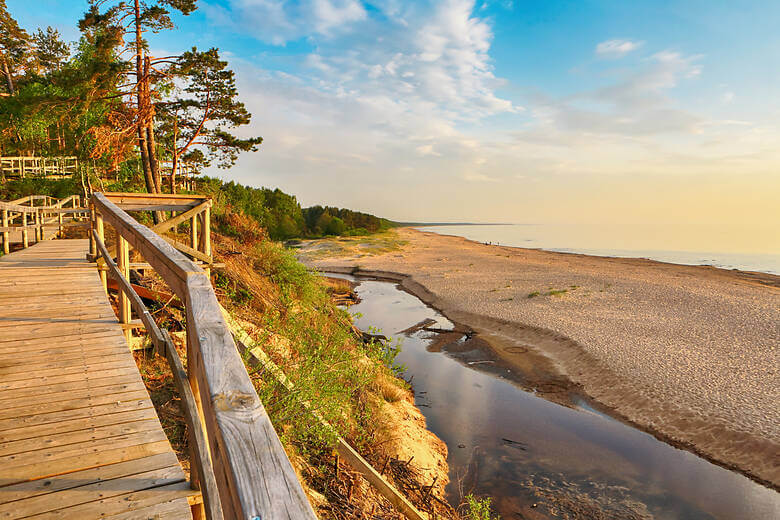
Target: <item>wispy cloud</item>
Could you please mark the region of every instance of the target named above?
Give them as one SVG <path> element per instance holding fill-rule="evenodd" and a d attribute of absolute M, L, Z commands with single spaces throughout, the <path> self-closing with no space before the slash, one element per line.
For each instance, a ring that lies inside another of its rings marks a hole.
<path fill-rule="evenodd" d="M 635 41 L 622 39 L 611 39 L 597 44 L 595 51 L 598 56 L 606 58 L 620 58 L 638 49 L 644 43 Z"/>
<path fill-rule="evenodd" d="M 278 45 L 282 45 L 289 41 L 312 35 L 329 37 L 346 32 L 355 24 L 367 18 L 366 10 L 360 0 L 303 0 L 299 2 L 290 2 L 283 0 L 229 0 L 225 6 L 207 2 L 203 7 L 211 19 L 219 23 L 232 26 L 236 31 L 248 33 L 262 41 Z"/>

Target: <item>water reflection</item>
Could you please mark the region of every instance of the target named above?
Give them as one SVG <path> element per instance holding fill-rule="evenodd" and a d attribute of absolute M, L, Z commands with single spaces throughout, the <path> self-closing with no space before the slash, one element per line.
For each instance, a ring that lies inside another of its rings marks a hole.
<path fill-rule="evenodd" d="M 415 298 L 387 282 L 363 281 L 356 289 L 363 301 L 350 309 L 363 315 L 355 321 L 360 328 L 374 326 L 402 341 L 402 351 L 397 359 L 407 367 L 406 378 L 412 377 L 418 401 L 431 429 L 448 445 L 451 483 L 448 489 L 452 501 L 457 501 L 462 491 L 491 495 L 504 519 L 569 518 L 754 519 L 780 518 L 780 495 L 741 476 L 710 463 L 690 453 L 664 444 L 651 436 L 583 406 L 575 410 L 539 398 L 492 372 L 480 371 L 481 363 L 468 365 L 444 353 L 427 351 L 434 334 L 424 331 L 402 334 L 397 333 L 425 319 L 437 320 L 436 327 L 451 328 L 453 324 Z"/>

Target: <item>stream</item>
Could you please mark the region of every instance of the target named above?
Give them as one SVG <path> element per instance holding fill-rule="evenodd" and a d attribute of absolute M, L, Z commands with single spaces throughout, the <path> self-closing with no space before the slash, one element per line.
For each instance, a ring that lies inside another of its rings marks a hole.
<path fill-rule="evenodd" d="M 780 518 L 780 494 L 686 451 L 675 448 L 648 434 L 597 411 L 584 396 L 569 395 L 570 408 L 545 400 L 514 383 L 523 376 L 501 368 L 485 350 L 464 348 L 465 336 L 456 334 L 446 335 L 449 345 L 442 345 L 442 334 L 423 330 L 403 332 L 428 319 L 429 328 L 452 329 L 453 325 L 445 317 L 393 283 L 361 280 L 345 275 L 326 274 L 356 281 L 361 302 L 348 310 L 356 315 L 355 324 L 364 331 L 373 326 L 402 346 L 396 362 L 405 366 L 404 378 L 412 381 L 416 402 L 427 419 L 428 428 L 447 444 L 450 481 L 447 497 L 454 506 L 468 493 L 493 497 L 493 504 L 504 520 L 568 518 L 573 519 L 771 519 Z"/>

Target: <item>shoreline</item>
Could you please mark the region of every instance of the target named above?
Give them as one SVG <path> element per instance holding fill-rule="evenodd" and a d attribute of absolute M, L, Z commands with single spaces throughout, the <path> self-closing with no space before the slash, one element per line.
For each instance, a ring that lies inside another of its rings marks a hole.
<path fill-rule="evenodd" d="M 464 240 L 471 243 L 490 247 L 516 249 L 528 251 L 534 251 L 558 254 L 582 256 L 592 258 L 631 260 L 639 260 L 683 267 L 697 267 L 715 269 L 726 272 L 732 272 L 753 275 L 758 279 L 766 277 L 778 279 L 769 282 L 780 288 L 780 272 L 763 271 L 736 267 L 723 267 L 712 264 L 702 263 L 683 263 L 652 258 L 648 256 L 623 255 L 617 254 L 598 254 L 592 251 L 582 252 L 567 248 L 528 247 L 502 244 L 487 244 L 479 240 L 469 238 L 459 235 L 421 229 L 428 226 L 404 226 L 393 229 L 400 230 L 406 230 L 426 234 L 433 234 L 445 237 Z M 692 254 L 701 255 L 717 255 L 721 253 L 691 251 L 635 250 L 638 254 L 644 252 Z M 500 225 L 519 225 L 517 224 L 468 224 L 477 226 Z M 633 250 L 621 250 L 615 250 L 630 252 Z M 750 256 L 749 252 L 742 255 Z M 757 256 L 765 255 L 759 252 Z"/>
<path fill-rule="evenodd" d="M 770 272 L 733 268 L 720 267 L 712 264 L 694 264 L 678 263 L 650 258 L 649 257 L 631 256 L 602 255 L 566 250 L 548 249 L 540 247 L 528 247 L 494 244 L 488 244 L 458 235 L 421 230 L 416 227 L 401 227 L 397 230 L 409 230 L 413 232 L 425 234 L 433 234 L 443 237 L 462 240 L 472 244 L 498 248 L 503 248 L 554 254 L 559 255 L 569 255 L 597 259 L 606 259 L 636 261 L 640 261 L 684 268 L 696 268 L 709 269 L 744 277 L 749 280 L 766 285 L 780 288 L 780 274 Z"/>
<path fill-rule="evenodd" d="M 448 294 L 437 293 L 422 282 L 412 266 L 405 266 L 413 272 L 380 268 L 393 254 L 385 254 L 357 259 L 325 257 L 307 263 L 323 271 L 337 272 L 393 282 L 440 312 L 453 322 L 474 330 L 503 362 L 521 373 L 539 369 L 542 377 L 546 372 L 559 386 L 562 378 L 596 405 L 599 411 L 648 433 L 670 445 L 690 451 L 713 463 L 742 474 L 771 489 L 780 490 L 778 468 L 772 462 L 773 454 L 777 452 L 777 423 L 770 422 L 770 427 L 775 429 L 768 438 L 731 427 L 729 422 L 720 417 L 709 417 L 696 409 L 687 409 L 679 404 L 647 394 L 635 384 L 638 379 L 625 376 L 567 334 L 516 319 L 506 319 L 479 312 L 471 312 Z M 465 245 L 480 249 L 481 255 L 510 250 L 545 257 L 555 256 L 575 259 L 598 263 L 617 263 L 630 269 L 655 268 L 676 271 L 692 270 L 703 278 L 709 277 L 741 286 L 759 287 L 777 296 L 780 277 L 766 273 L 720 269 L 715 267 L 672 264 L 646 259 L 606 257 L 504 246 L 489 246 L 461 237 L 408 229 L 407 234 L 418 234 L 419 238 L 450 242 L 449 246 Z M 405 247 L 401 250 L 410 256 L 415 254 L 414 244 L 411 248 Z M 554 396 L 539 392 L 542 397 L 563 404 Z M 524 353 L 529 351 L 537 354 L 531 362 Z M 397 267 L 392 260 L 384 267 Z M 426 265 L 427 256 L 419 264 Z M 771 343 L 776 344 L 776 338 L 770 338 Z M 769 391 L 777 391 L 771 385 Z"/>

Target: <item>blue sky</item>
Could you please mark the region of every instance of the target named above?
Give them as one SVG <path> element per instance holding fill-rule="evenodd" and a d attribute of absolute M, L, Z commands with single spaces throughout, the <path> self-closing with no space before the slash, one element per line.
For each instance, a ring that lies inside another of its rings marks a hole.
<path fill-rule="evenodd" d="M 265 137 L 262 152 L 241 157 L 237 167 L 221 176 L 256 185 L 277 186 L 298 196 L 303 204 L 326 203 L 364 209 L 397 219 L 588 222 L 596 225 L 614 220 L 616 214 L 631 225 L 689 226 L 683 241 L 728 229 L 735 250 L 766 251 L 767 235 L 774 251 L 780 249 L 776 228 L 780 203 L 780 88 L 780 1 L 508 1 L 300 0 L 208 0 L 190 17 L 177 17 L 178 31 L 151 37 L 153 53 L 174 54 L 188 46 L 219 47 L 237 72 L 241 95 L 254 116 L 247 133 Z M 70 38 L 79 36 L 74 25 L 87 3 L 8 0 L 8 8 L 27 27 L 54 25 Z"/>

